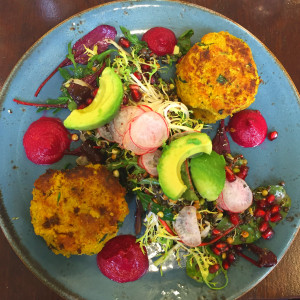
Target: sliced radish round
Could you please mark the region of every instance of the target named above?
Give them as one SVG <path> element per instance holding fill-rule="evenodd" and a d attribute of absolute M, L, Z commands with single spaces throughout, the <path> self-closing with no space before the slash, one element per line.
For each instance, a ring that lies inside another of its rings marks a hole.
<path fill-rule="evenodd" d="M 143 167 L 147 172 L 148 173 L 153 176 L 158 176 L 158 174 L 157 167 L 159 159 L 163 151 L 157 150 L 156 151 L 147 153 L 141 156 L 141 164 L 145 167 Z"/>
<path fill-rule="evenodd" d="M 157 148 L 162 145 L 164 141 L 166 141 L 169 135 L 169 130 L 166 122 L 164 118 L 159 114 L 153 111 L 148 111 L 150 112 L 145 112 L 138 117 L 131 123 L 129 131 L 130 131 L 130 136 L 134 144 L 139 147 L 144 149 L 151 148 Z"/>
<path fill-rule="evenodd" d="M 145 165 L 144 167 L 142 160 L 142 156 L 138 156 L 138 158 L 137 162 L 140 167 L 144 169 L 145 169 Z"/>
<path fill-rule="evenodd" d="M 139 105 L 137 106 L 146 112 L 149 111 L 153 111 L 153 109 L 152 108 L 148 106 L 143 104 L 144 105 Z"/>
<path fill-rule="evenodd" d="M 111 122 L 107 124 L 98 128 L 97 129 L 97 136 L 99 136 L 110 142 L 114 142 L 115 140 L 113 131 L 111 127 L 113 123 L 114 122 Z"/>
<path fill-rule="evenodd" d="M 115 128 L 114 123 L 112 120 L 110 123 L 110 129 L 113 135 L 114 141 L 119 144 L 122 145 L 123 136 L 120 135 Z"/>
<path fill-rule="evenodd" d="M 124 136 L 124 135 L 128 128 L 128 125 L 132 119 L 144 113 L 145 111 L 137 106 L 123 106 L 114 119 L 114 126 L 119 135 Z"/>
<path fill-rule="evenodd" d="M 176 219 L 173 224 L 176 232 L 180 238 L 182 242 L 188 246 L 193 247 L 195 247 L 201 244 L 201 236 L 197 220 L 197 215 L 196 217 L 197 209 L 193 206 L 185 206 L 179 213 Z"/>
<path fill-rule="evenodd" d="M 251 190 L 247 184 L 242 178 L 236 177 L 236 180 L 232 182 L 226 181 L 223 190 L 216 201 L 218 206 L 219 205 L 222 209 L 227 210 L 234 213 L 240 213 L 244 211 L 251 206 L 253 199 L 253 195 Z"/>
<path fill-rule="evenodd" d="M 147 152 L 152 149 L 144 149 L 136 146 L 132 141 L 130 137 L 129 131 L 128 129 L 123 138 L 123 139 L 122 143 L 124 148 L 130 151 L 131 151 L 137 155 L 142 155 L 147 153 Z"/>

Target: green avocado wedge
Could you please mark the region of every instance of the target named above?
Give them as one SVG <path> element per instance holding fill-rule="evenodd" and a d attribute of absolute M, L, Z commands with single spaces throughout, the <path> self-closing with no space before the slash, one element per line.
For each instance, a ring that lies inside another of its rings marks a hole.
<path fill-rule="evenodd" d="M 167 197 L 174 200 L 179 199 L 185 191 L 186 191 L 187 187 L 184 183 L 181 177 L 181 167 L 183 163 L 187 158 L 191 156 L 202 152 L 210 154 L 212 150 L 212 144 L 211 140 L 207 134 L 203 133 L 192 133 L 185 136 L 179 138 L 173 141 L 167 146 L 164 147 L 164 148 L 157 167 L 160 186 Z"/>
<path fill-rule="evenodd" d="M 104 125 L 110 122 L 118 111 L 120 107 L 122 101 L 123 95 L 123 89 L 121 80 L 112 68 L 106 67 L 103 72 L 99 80 L 99 88 L 97 93 L 93 101 L 90 105 L 83 109 L 78 110 L 78 109 L 73 110 L 70 115 L 66 118 L 64 122 L 64 126 L 69 129 L 84 130 L 90 130 L 95 129 Z"/>
<path fill-rule="evenodd" d="M 212 201 L 216 200 L 223 189 L 225 182 L 226 175 L 225 174 L 225 167 L 226 163 L 223 155 L 220 155 L 213 151 L 212 151 L 210 155 L 203 153 L 195 157 L 190 160 L 190 169 L 192 180 L 196 188 L 200 195 L 208 201 Z"/>

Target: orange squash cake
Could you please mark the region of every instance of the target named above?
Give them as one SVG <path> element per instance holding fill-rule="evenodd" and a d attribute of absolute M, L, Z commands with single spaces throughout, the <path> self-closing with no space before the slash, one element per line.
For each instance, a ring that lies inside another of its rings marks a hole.
<path fill-rule="evenodd" d="M 245 42 L 227 32 L 220 32 L 218 33 L 207 33 L 201 40 L 201 42 L 194 45 L 177 65 L 177 92 L 182 102 L 192 109 L 196 118 L 208 123 L 213 123 L 248 107 L 255 99 L 260 80 L 257 71 L 256 65 L 253 59 L 251 50 Z"/>
<path fill-rule="evenodd" d="M 85 254 L 90 255 L 98 253 L 103 247 L 105 243 L 117 234 L 119 225 L 123 222 L 129 211 L 127 203 L 125 199 L 125 190 L 114 176 L 104 167 L 104 166 L 96 165 L 81 166 L 68 170 L 48 170 L 35 181 L 30 210 L 33 225 L 36 234 L 42 236 L 51 250 L 56 254 L 61 254 L 67 257 L 76 254 Z"/>

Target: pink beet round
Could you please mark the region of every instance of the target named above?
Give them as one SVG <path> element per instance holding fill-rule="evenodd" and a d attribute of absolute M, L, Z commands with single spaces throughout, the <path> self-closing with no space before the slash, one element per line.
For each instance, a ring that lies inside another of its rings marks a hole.
<path fill-rule="evenodd" d="M 130 235 L 120 235 L 108 241 L 105 245 L 101 251 L 97 256 L 97 263 L 100 270 L 105 276 L 114 281 L 121 283 L 123 283 L 137 280 L 141 277 L 148 271 L 149 263 L 146 249 L 144 247 L 144 254 L 142 251 L 134 236 Z"/>
<path fill-rule="evenodd" d="M 177 40 L 175 35 L 174 32 L 169 29 L 162 27 L 155 27 L 150 29 L 143 35 L 142 40 L 146 42 L 147 43 L 150 50 L 154 53 L 160 56 L 173 53 L 175 45 L 177 44 Z"/>
<path fill-rule="evenodd" d="M 254 147 L 260 145 L 265 139 L 267 135 L 268 127 L 267 129 L 267 124 L 264 118 L 258 110 L 243 110 L 233 115 L 230 120 L 228 124 L 228 130 L 234 142 L 243 147 Z"/>

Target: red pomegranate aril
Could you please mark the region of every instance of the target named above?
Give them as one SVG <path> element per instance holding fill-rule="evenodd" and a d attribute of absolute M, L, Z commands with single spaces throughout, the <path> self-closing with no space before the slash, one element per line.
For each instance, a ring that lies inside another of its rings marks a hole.
<path fill-rule="evenodd" d="M 222 251 L 217 248 L 216 247 L 212 247 L 211 250 L 218 256 L 220 256 L 222 252 L 220 252 Z"/>
<path fill-rule="evenodd" d="M 98 91 L 98 88 L 94 89 L 92 92 L 92 96 L 95 97 Z"/>
<path fill-rule="evenodd" d="M 142 64 L 141 67 L 144 72 L 148 72 L 151 71 L 151 66 L 150 66 L 146 64 Z"/>
<path fill-rule="evenodd" d="M 240 172 L 236 174 L 237 176 L 243 179 L 245 179 L 247 177 L 248 173 L 249 167 L 245 166 L 240 166 L 239 169 L 240 167 Z"/>
<path fill-rule="evenodd" d="M 89 105 L 93 102 L 93 99 L 92 98 L 89 98 L 86 100 L 86 104 Z"/>
<path fill-rule="evenodd" d="M 138 91 L 140 90 L 133 89 L 131 92 L 131 94 L 133 101 L 138 102 L 141 100 L 142 96 L 142 94 Z"/>
<path fill-rule="evenodd" d="M 262 221 L 259 226 L 258 228 L 260 232 L 265 232 L 269 227 L 269 223 L 266 221 Z"/>
<path fill-rule="evenodd" d="M 257 201 L 257 205 L 261 208 L 265 208 L 267 205 L 267 203 L 265 199 L 264 199 Z"/>
<path fill-rule="evenodd" d="M 236 256 L 232 253 L 229 253 L 227 256 L 227 258 L 230 264 L 231 264 L 236 260 Z"/>
<path fill-rule="evenodd" d="M 267 196 L 266 201 L 270 204 L 272 204 L 274 201 L 275 200 L 275 196 L 272 194 L 271 194 Z"/>
<path fill-rule="evenodd" d="M 280 221 L 281 219 L 282 221 L 282 215 L 278 212 L 278 213 L 273 214 L 275 215 L 271 215 L 270 220 L 271 222 L 276 223 Z"/>
<path fill-rule="evenodd" d="M 217 264 L 210 266 L 209 269 L 209 273 L 215 273 L 219 270 L 220 266 Z"/>
<path fill-rule="evenodd" d="M 230 182 L 232 182 L 236 180 L 236 176 L 231 169 L 227 166 L 225 167 L 226 175 L 226 179 Z"/>
<path fill-rule="evenodd" d="M 228 270 L 230 266 L 230 264 L 228 260 L 227 259 L 223 260 L 222 264 L 223 268 L 223 269 Z"/>
<path fill-rule="evenodd" d="M 257 208 L 254 213 L 254 216 L 257 217 L 264 217 L 266 213 L 263 209 L 259 208 Z"/>
<path fill-rule="evenodd" d="M 130 43 L 129 40 L 123 37 L 122 36 L 119 40 L 119 45 L 120 45 L 125 48 L 129 48 L 130 47 Z"/>
<path fill-rule="evenodd" d="M 272 238 L 274 236 L 274 232 L 272 228 L 269 227 L 266 231 L 262 233 L 262 237 L 267 240 Z"/>
<path fill-rule="evenodd" d="M 239 215 L 234 213 L 229 215 L 230 221 L 233 225 L 238 225 L 240 221 Z"/>
<path fill-rule="evenodd" d="M 280 206 L 278 204 L 274 204 L 276 205 L 271 206 L 270 210 L 271 214 L 272 215 L 280 211 Z"/>
<path fill-rule="evenodd" d="M 82 109 L 83 109 L 87 106 L 84 104 L 80 104 L 82 105 L 79 105 L 77 109 L 79 110 Z"/>
<path fill-rule="evenodd" d="M 218 250 L 224 250 L 222 249 L 228 248 L 226 243 L 224 242 L 220 242 L 216 244 L 216 248 L 220 249 Z"/>
<path fill-rule="evenodd" d="M 275 140 L 278 136 L 278 132 L 277 131 L 273 131 L 268 134 L 268 139 L 271 141 Z"/>
<path fill-rule="evenodd" d="M 212 231 L 213 236 L 214 235 L 218 235 L 222 233 L 221 232 L 219 229 L 214 228 Z"/>
<path fill-rule="evenodd" d="M 134 74 L 133 74 L 138 80 L 142 80 L 142 75 L 138 72 L 134 72 Z"/>
<path fill-rule="evenodd" d="M 129 87 L 131 91 L 134 90 L 139 90 L 139 86 L 135 84 L 131 84 L 130 86 L 129 84 Z"/>
<path fill-rule="evenodd" d="M 124 95 L 123 98 L 122 103 L 125 105 L 129 103 L 129 99 L 127 95 Z"/>
<path fill-rule="evenodd" d="M 271 212 L 270 211 L 266 211 L 266 213 L 264 217 L 265 222 L 266 221 L 269 221 L 271 216 Z"/>

